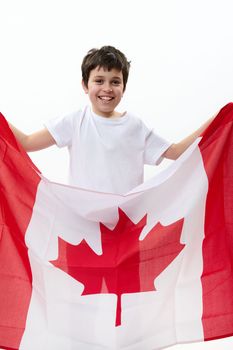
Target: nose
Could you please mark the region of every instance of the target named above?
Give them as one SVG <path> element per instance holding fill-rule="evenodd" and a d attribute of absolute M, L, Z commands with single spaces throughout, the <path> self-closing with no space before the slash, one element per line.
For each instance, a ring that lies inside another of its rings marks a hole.
<path fill-rule="evenodd" d="M 105 82 L 104 87 L 103 85 L 103 90 L 106 92 L 112 92 L 113 91 L 111 86 L 109 82 Z"/>

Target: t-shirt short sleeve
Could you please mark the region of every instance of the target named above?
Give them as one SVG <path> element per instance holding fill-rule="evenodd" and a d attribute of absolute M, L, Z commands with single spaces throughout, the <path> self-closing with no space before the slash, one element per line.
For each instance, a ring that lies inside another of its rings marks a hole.
<path fill-rule="evenodd" d="M 148 132 L 145 142 L 144 159 L 144 164 L 153 165 L 159 165 L 159 164 L 163 159 L 162 154 L 170 147 L 171 143 L 156 134 L 153 130 L 153 129 Z"/>
<path fill-rule="evenodd" d="M 71 145 L 74 132 L 79 117 L 79 113 L 78 112 L 74 112 L 65 116 L 52 119 L 44 123 L 44 125 L 48 130 L 52 136 L 55 140 L 58 147 L 62 147 Z"/>

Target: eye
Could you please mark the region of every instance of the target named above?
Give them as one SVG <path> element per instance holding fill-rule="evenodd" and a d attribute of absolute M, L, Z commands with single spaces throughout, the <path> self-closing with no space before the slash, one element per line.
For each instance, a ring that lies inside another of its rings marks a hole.
<path fill-rule="evenodd" d="M 118 86 L 122 83 L 118 80 L 114 80 L 113 82 L 112 80 L 112 84 L 116 86 Z"/>
<path fill-rule="evenodd" d="M 102 84 L 103 83 L 103 79 L 97 79 L 96 78 L 95 83 L 99 84 Z"/>

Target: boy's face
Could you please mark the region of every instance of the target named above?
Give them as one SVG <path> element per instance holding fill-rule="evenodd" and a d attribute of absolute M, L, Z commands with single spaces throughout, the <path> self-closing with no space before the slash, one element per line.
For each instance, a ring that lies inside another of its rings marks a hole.
<path fill-rule="evenodd" d="M 119 103 L 123 95 L 124 86 L 123 83 L 123 77 L 122 72 L 115 69 L 108 71 L 101 67 L 97 67 L 91 71 L 90 74 L 87 88 L 82 82 L 84 90 L 89 96 L 92 106 L 93 112 L 99 115 L 106 117 L 111 117 L 116 115 L 115 108 Z"/>

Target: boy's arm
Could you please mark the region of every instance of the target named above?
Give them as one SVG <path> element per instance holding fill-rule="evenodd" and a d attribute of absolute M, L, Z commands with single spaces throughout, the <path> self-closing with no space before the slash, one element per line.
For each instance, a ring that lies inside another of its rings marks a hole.
<path fill-rule="evenodd" d="M 20 143 L 26 152 L 35 151 L 37 151 L 51 146 L 55 144 L 55 140 L 46 128 L 28 135 L 25 134 L 18 129 L 16 127 L 9 123 L 9 125 L 13 133 L 16 138 Z"/>
<path fill-rule="evenodd" d="M 165 152 L 163 155 L 164 158 L 175 160 L 195 141 L 203 132 L 210 124 L 219 112 L 216 113 L 216 114 L 209 119 L 198 129 L 187 137 L 180 141 L 180 142 L 172 144 Z"/>

